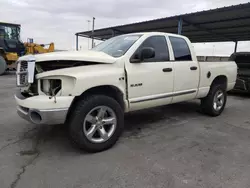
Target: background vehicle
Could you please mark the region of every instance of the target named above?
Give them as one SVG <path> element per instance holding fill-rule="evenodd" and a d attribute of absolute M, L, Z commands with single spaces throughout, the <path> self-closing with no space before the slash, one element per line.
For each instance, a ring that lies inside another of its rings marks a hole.
<path fill-rule="evenodd" d="M 34 43 L 33 39 L 32 38 L 28 38 L 27 42 L 24 43 L 25 48 L 26 50 L 26 54 L 39 54 L 43 53 L 54 52 L 54 43 L 46 44 L 38 44 Z M 47 48 L 44 47 L 47 46 Z"/>
<path fill-rule="evenodd" d="M 237 52 L 239 53 L 235 53 L 230 56 L 230 60 L 235 61 L 238 67 L 237 82 L 236 80 L 235 90 L 239 90 L 246 91 L 250 93 L 250 52 Z"/>
<path fill-rule="evenodd" d="M 20 25 L 16 24 L 6 23 L 0 23 L 0 75 L 4 73 L 8 66 L 9 68 L 13 68 L 15 67 L 14 64 L 18 57 L 24 55 L 25 53 L 25 48 L 24 44 L 20 41 Z"/>
<path fill-rule="evenodd" d="M 195 99 L 201 99 L 201 106 L 204 113 L 213 116 L 217 116 L 221 114 L 225 106 L 227 98 L 227 91 L 233 89 L 236 80 L 237 68 L 235 62 L 198 62 L 191 43 L 188 38 L 178 35 L 154 32 L 152 33 L 139 33 L 117 36 L 102 43 L 89 51 L 62 52 L 42 54 L 31 57 L 21 57 L 18 61 L 17 84 L 20 88 L 15 97 L 17 103 L 18 113 L 21 117 L 35 124 L 55 124 L 66 123 L 69 127 L 69 133 L 73 142 L 77 144 L 82 149 L 93 152 L 101 151 L 111 147 L 115 144 L 123 130 L 123 113 Z"/>
<path fill-rule="evenodd" d="M 21 26 L 18 24 L 6 23 L 0 22 L 0 75 L 4 73 L 7 69 L 14 69 L 14 71 L 16 67 L 15 63 L 18 58 L 19 57 L 28 54 L 33 54 L 42 53 L 53 52 L 54 50 L 54 43 L 49 44 L 49 45 L 48 49 L 45 49 L 43 45 L 33 43 L 33 39 L 25 43 L 21 42 L 20 37 L 20 32 Z"/>

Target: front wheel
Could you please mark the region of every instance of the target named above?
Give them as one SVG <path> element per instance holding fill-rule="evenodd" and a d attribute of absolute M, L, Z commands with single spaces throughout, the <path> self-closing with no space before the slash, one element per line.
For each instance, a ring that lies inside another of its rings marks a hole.
<path fill-rule="evenodd" d="M 203 112 L 211 116 L 217 116 L 221 114 L 225 107 L 227 99 L 227 95 L 226 91 L 225 86 L 221 85 L 213 85 L 210 90 L 206 98 L 201 99 L 201 107 Z"/>
<path fill-rule="evenodd" d="M 124 119 L 123 115 L 123 111 L 118 102 L 117 103 L 114 99 L 107 96 L 99 95 L 95 95 L 79 101 L 75 109 L 71 114 L 69 125 L 70 138 L 78 147 L 86 151 L 91 152 L 99 152 L 107 149 L 113 146 L 116 142 L 120 136 L 123 130 L 123 123 Z"/>

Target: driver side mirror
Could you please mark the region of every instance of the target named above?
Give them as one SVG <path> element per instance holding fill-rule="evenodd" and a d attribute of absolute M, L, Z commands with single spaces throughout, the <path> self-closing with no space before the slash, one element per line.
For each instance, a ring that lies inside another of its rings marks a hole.
<path fill-rule="evenodd" d="M 154 48 L 150 47 L 145 47 L 143 48 L 139 51 L 140 52 L 136 54 L 132 60 L 131 58 L 131 63 L 139 63 L 144 61 L 142 60 L 153 58 L 155 57 L 155 52 Z"/>

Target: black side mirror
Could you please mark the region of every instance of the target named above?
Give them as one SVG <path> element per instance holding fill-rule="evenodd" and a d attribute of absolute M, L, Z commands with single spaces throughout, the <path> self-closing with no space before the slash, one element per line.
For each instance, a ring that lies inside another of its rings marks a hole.
<path fill-rule="evenodd" d="M 155 57 L 155 52 L 154 48 L 150 47 L 146 47 L 142 48 L 139 52 L 140 53 L 137 53 L 131 61 L 131 63 L 139 63 L 146 59 L 149 59 Z"/>
<path fill-rule="evenodd" d="M 155 52 L 154 48 L 150 47 L 145 47 L 141 49 L 140 56 L 140 60 L 143 61 L 145 59 L 149 59 L 155 57 Z"/>

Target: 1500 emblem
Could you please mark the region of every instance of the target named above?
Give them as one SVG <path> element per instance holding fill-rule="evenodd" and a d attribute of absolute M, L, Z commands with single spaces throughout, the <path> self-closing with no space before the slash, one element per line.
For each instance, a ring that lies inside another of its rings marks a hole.
<path fill-rule="evenodd" d="M 144 85 L 142 83 L 138 83 L 136 84 L 132 84 L 129 86 L 134 87 L 138 87 Z"/>

